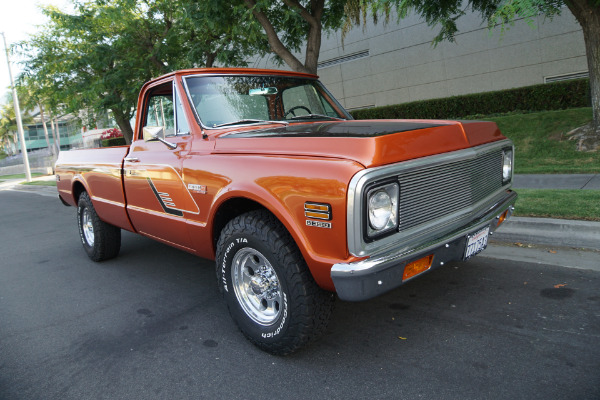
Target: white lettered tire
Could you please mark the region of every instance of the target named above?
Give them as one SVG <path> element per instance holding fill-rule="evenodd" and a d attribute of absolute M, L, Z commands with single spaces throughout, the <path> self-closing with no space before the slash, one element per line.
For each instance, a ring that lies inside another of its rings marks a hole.
<path fill-rule="evenodd" d="M 242 332 L 250 341 L 263 350 L 276 355 L 285 355 L 297 350 L 318 337 L 325 331 L 333 308 L 334 295 L 319 288 L 312 277 L 301 254 L 291 236 L 276 218 L 267 211 L 253 211 L 241 215 L 230 221 L 222 231 L 217 246 L 217 263 L 216 268 L 219 287 L 225 299 L 232 317 Z"/>
<path fill-rule="evenodd" d="M 90 259 L 97 262 L 110 259 L 116 257 L 120 251 L 121 239 L 121 229 L 105 222 L 99 218 L 87 193 L 83 192 L 78 199 L 77 210 L 77 220 L 79 232 L 83 247 Z"/>

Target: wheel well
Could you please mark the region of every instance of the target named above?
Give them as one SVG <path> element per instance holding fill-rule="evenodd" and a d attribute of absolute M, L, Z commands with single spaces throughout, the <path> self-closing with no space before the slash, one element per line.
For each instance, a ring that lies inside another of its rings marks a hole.
<path fill-rule="evenodd" d="M 236 198 L 228 200 L 220 206 L 215 215 L 213 226 L 213 248 L 215 248 L 220 236 L 222 230 L 229 221 L 242 214 L 251 211 L 261 209 L 268 210 L 260 204 L 252 200 L 245 198 Z"/>
<path fill-rule="evenodd" d="M 72 191 L 75 202 L 78 203 L 80 195 L 84 192 L 86 191 L 85 188 L 81 182 L 75 182 L 73 186 L 73 190 Z"/>

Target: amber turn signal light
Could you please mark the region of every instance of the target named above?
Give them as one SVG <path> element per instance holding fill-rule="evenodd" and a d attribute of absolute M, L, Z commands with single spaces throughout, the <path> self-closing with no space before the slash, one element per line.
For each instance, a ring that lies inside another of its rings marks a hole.
<path fill-rule="evenodd" d="M 331 205 L 324 203 L 318 203 L 306 202 L 304 206 L 305 214 L 306 217 L 309 218 L 327 220 L 331 220 L 332 215 L 331 214 Z"/>
<path fill-rule="evenodd" d="M 410 263 L 405 266 L 403 276 L 403 280 L 406 280 L 415 276 L 427 270 L 431 267 L 434 256 L 430 255 Z"/>
<path fill-rule="evenodd" d="M 498 218 L 497 226 L 500 226 L 506 219 L 508 214 L 508 210 L 507 210 L 503 212 Z"/>

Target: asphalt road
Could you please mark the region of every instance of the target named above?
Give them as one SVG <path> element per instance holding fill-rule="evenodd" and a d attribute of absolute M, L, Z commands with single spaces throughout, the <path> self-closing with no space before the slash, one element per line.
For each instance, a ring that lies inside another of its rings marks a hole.
<path fill-rule="evenodd" d="M 399 290 L 364 303 L 338 302 L 327 333 L 320 341 L 290 357 L 275 357 L 257 350 L 237 331 L 216 288 L 213 263 L 132 234 L 124 234 L 121 254 L 117 259 L 98 264 L 90 262 L 82 249 L 75 224 L 75 209 L 65 207 L 55 198 L 28 193 L 0 191 L 0 399 L 367 399 L 600 399 L 600 272 L 477 257 L 466 263 L 454 263 L 407 284 Z"/>

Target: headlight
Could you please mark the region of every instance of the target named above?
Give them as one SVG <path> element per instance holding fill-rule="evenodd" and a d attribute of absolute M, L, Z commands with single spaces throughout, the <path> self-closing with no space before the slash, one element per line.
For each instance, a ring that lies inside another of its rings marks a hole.
<path fill-rule="evenodd" d="M 398 207 L 399 187 L 397 183 L 392 183 L 376 187 L 368 191 L 367 198 L 367 213 L 368 219 L 367 234 L 368 238 L 373 238 L 396 229 L 398 225 Z"/>
<path fill-rule="evenodd" d="M 503 159 L 502 176 L 502 180 L 503 184 L 508 183 L 512 179 L 513 165 L 513 153 L 512 149 L 505 149 L 503 152 Z"/>

